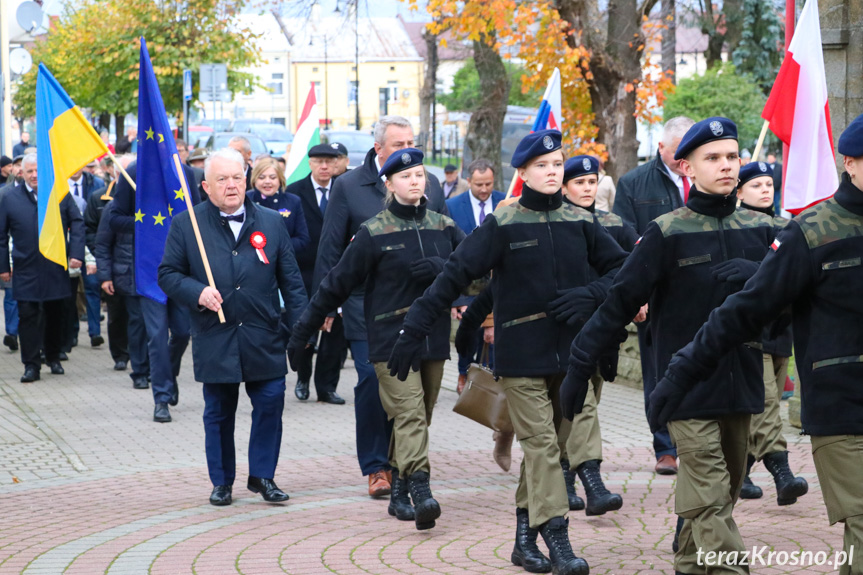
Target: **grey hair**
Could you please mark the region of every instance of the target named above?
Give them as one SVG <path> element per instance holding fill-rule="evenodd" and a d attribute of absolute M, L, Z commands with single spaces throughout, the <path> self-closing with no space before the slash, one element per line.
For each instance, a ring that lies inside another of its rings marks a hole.
<path fill-rule="evenodd" d="M 666 122 L 663 128 L 662 141 L 664 145 L 671 145 L 674 141 L 682 138 L 686 133 L 696 122 L 687 116 L 679 116 L 673 118 Z"/>
<path fill-rule="evenodd" d="M 482 173 L 490 169 L 494 175 L 494 166 L 491 161 L 484 158 L 478 158 L 470 163 L 468 166 L 468 178 L 472 177 L 475 172 L 479 172 Z"/>
<path fill-rule="evenodd" d="M 210 167 L 213 160 L 217 158 L 238 163 L 243 169 L 245 166 L 245 162 L 241 154 L 236 150 L 232 148 L 222 148 L 209 154 L 206 159 L 204 165 L 205 178 L 208 178 L 210 174 Z"/>
<path fill-rule="evenodd" d="M 30 163 L 37 164 L 37 153 L 33 152 L 29 153 L 27 153 L 23 158 L 21 164 L 22 165 Z"/>
<path fill-rule="evenodd" d="M 251 152 L 251 146 L 250 142 L 247 138 L 240 136 L 234 136 L 229 140 L 228 145 L 229 146 L 234 143 L 240 143 L 243 151 L 247 152 Z"/>
<path fill-rule="evenodd" d="M 374 132 L 374 141 L 382 146 L 385 142 L 385 136 L 387 128 L 392 125 L 403 127 L 412 128 L 411 124 L 405 117 L 396 115 L 387 115 L 382 117 L 376 122 Z"/>

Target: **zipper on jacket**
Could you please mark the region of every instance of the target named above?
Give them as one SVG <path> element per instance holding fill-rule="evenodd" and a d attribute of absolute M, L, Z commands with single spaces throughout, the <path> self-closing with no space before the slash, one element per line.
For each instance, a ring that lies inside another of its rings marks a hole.
<path fill-rule="evenodd" d="M 426 258 L 424 251 L 423 244 L 419 228 L 416 219 L 412 217 L 412 222 L 417 236 L 420 250 L 423 258 Z M 430 348 L 429 335 L 424 337 L 427 357 L 430 356 Z"/>
<path fill-rule="evenodd" d="M 725 228 L 723 224 L 723 218 L 717 218 L 719 229 L 719 234 L 720 244 L 723 261 L 728 261 L 728 255 L 725 236 L 724 235 Z"/>
<path fill-rule="evenodd" d="M 547 222 L 546 222 L 551 248 L 551 257 L 553 273 L 553 279 L 555 290 L 557 293 L 558 283 L 558 279 L 555 250 L 551 225 L 551 211 L 546 212 Z M 555 349 L 555 356 L 559 367 L 560 365 L 560 356 L 556 347 Z"/>

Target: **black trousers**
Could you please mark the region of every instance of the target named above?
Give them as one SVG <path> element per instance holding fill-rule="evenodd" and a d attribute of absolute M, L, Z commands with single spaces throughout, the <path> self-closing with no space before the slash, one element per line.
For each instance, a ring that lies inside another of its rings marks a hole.
<path fill-rule="evenodd" d="M 338 314 L 335 318 L 330 332 L 321 331 L 317 348 L 317 358 L 314 368 L 314 382 L 318 398 L 324 393 L 335 392 L 339 381 L 341 365 L 343 360 L 343 353 L 347 345 L 345 338 L 342 319 Z M 301 355 L 297 372 L 299 380 L 309 382 L 312 375 L 312 361 L 314 352 L 312 347 L 305 349 Z"/>
<path fill-rule="evenodd" d="M 120 361 L 128 362 L 130 358 L 128 348 L 128 330 L 129 317 L 126 306 L 126 297 L 119 295 L 109 295 L 105 292 L 104 296 L 107 307 L 107 327 L 109 348 L 112 358 L 115 362 Z"/>
<path fill-rule="evenodd" d="M 59 355 L 64 338 L 66 325 L 65 316 L 66 309 L 65 305 L 66 299 L 43 301 L 18 301 L 19 313 L 19 332 L 21 356 L 22 361 L 26 367 L 31 367 L 39 371 L 41 366 L 41 352 L 44 348 L 47 363 L 59 361 Z"/>

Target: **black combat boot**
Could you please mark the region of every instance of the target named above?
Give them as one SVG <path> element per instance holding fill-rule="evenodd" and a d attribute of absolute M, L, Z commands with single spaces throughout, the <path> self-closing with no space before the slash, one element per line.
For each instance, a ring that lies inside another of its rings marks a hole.
<path fill-rule="evenodd" d="M 761 488 L 753 484 L 750 478 L 750 472 L 755 462 L 755 459 L 753 455 L 749 454 L 747 458 L 747 468 L 746 475 L 744 479 L 740 494 L 740 499 L 758 499 L 762 497 L 763 493 Z"/>
<path fill-rule="evenodd" d="M 583 559 L 576 557 L 571 547 L 568 535 L 568 520 L 563 517 L 555 517 L 541 526 L 540 533 L 550 552 L 550 559 L 552 566 L 552 574 L 557 575 L 589 575 L 589 567 L 587 562 Z"/>
<path fill-rule="evenodd" d="M 422 471 L 417 471 L 408 478 L 408 484 L 410 493 L 414 507 L 414 516 L 416 528 L 422 530 L 433 528 L 435 525 L 435 521 L 441 514 L 441 510 L 439 504 L 432 496 L 429 481 L 429 473 Z"/>
<path fill-rule="evenodd" d="M 569 505 L 569 509 L 576 511 L 582 510 L 585 508 L 585 504 L 582 498 L 577 495 L 575 485 L 575 472 L 570 469 L 570 465 L 568 460 L 565 459 L 560 461 L 561 468 L 562 468 L 565 481 Z"/>
<path fill-rule="evenodd" d="M 600 472 L 600 460 L 590 460 L 579 465 L 576 471 L 584 487 L 587 501 L 586 510 L 586 515 L 591 516 L 602 515 L 609 511 L 614 511 L 619 510 L 622 506 L 622 496 L 610 493 L 606 488 L 602 480 Z"/>
<path fill-rule="evenodd" d="M 529 514 L 527 509 L 517 508 L 516 512 L 517 522 L 517 527 L 514 547 L 511 556 L 511 562 L 517 566 L 521 566 L 527 571 L 533 573 L 548 573 L 552 571 L 551 562 L 541 552 L 537 546 L 537 540 L 538 530 L 529 527 Z"/>
<path fill-rule="evenodd" d="M 779 506 L 790 505 L 796 503 L 798 497 L 805 495 L 808 491 L 808 484 L 804 478 L 793 476 L 788 464 L 788 451 L 776 452 L 765 455 L 762 461 L 769 472 L 773 475 L 777 490 L 777 502 Z"/>
<path fill-rule="evenodd" d="M 409 493 L 406 481 L 400 477 L 397 469 L 392 469 L 392 478 L 390 500 L 388 510 L 389 515 L 393 516 L 402 521 L 414 520 L 414 510 L 409 497 Z"/>

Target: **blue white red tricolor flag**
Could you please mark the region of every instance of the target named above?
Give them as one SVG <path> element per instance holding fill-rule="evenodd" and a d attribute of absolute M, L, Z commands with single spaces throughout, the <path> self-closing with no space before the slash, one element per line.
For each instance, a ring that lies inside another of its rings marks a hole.
<path fill-rule="evenodd" d="M 554 68 L 552 75 L 549 81 L 541 103 L 538 110 L 531 132 L 547 129 L 554 129 L 562 132 L 562 110 L 561 87 L 560 73 L 558 68 Z M 512 196 L 520 196 L 523 181 L 515 173 L 514 178 L 515 182 L 513 187 Z"/>

